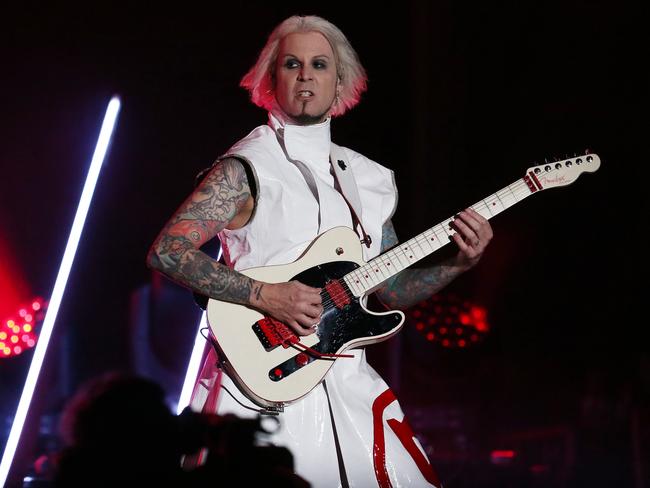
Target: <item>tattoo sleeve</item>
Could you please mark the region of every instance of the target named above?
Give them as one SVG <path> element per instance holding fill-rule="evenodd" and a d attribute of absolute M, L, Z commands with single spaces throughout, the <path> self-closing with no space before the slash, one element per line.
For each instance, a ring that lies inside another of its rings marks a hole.
<path fill-rule="evenodd" d="M 385 282 L 376 292 L 379 299 L 384 305 L 390 308 L 406 309 L 428 298 L 438 292 L 462 273 L 458 268 L 444 262 L 435 266 L 428 268 L 415 269 L 407 268 Z M 381 253 L 385 252 L 399 243 L 392 223 L 389 219 L 382 228 L 382 238 Z"/>
<path fill-rule="evenodd" d="M 147 263 L 150 267 L 159 271 L 177 283 L 209 297 L 239 303 L 249 303 L 252 289 L 255 281 L 219 263 L 199 249 L 205 243 L 214 237 L 232 221 L 252 195 L 243 164 L 236 159 L 229 158 L 222 161 L 214 167 L 174 214 L 159 234 L 150 249 L 147 258 Z"/>

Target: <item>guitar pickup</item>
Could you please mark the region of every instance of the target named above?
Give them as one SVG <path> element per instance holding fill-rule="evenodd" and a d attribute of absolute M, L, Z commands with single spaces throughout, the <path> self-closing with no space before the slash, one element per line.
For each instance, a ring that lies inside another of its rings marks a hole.
<path fill-rule="evenodd" d="M 268 352 L 281 345 L 285 349 L 289 347 L 293 343 L 299 342 L 298 336 L 285 324 L 270 317 L 265 317 L 253 324 L 252 328 L 265 350 Z"/>

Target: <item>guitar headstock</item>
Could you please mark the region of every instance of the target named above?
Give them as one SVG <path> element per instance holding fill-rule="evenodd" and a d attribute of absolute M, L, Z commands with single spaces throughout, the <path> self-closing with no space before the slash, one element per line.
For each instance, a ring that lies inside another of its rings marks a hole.
<path fill-rule="evenodd" d="M 546 163 L 530 167 L 526 172 L 525 180 L 532 191 L 536 191 L 549 188 L 569 185 L 575 181 L 582 173 L 591 172 L 595 172 L 600 166 L 600 159 L 597 154 L 587 153 L 582 155 Z"/>

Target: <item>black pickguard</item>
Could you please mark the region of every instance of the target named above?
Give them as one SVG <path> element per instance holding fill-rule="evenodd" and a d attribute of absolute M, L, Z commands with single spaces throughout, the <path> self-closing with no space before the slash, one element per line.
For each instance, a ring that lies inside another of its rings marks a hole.
<path fill-rule="evenodd" d="M 337 307 L 325 288 L 328 282 L 332 280 L 338 280 L 350 272 L 359 267 L 357 263 L 344 261 L 337 261 L 318 265 L 301 272 L 292 278 L 307 285 L 323 289 L 322 298 L 324 310 L 316 333 L 320 341 L 311 348 L 323 354 L 335 354 L 345 344 L 355 339 L 366 338 L 385 334 L 400 324 L 402 317 L 400 313 L 392 313 L 384 315 L 374 315 L 367 312 L 361 305 L 358 298 L 353 296 L 351 292 L 345 287 L 350 302 L 341 308 Z M 280 364 L 269 372 L 270 378 L 276 381 L 280 380 L 305 365 L 315 360 L 326 360 L 308 352 L 302 353 L 297 352 L 296 356 Z M 298 354 L 302 354 L 301 361 L 297 361 Z"/>

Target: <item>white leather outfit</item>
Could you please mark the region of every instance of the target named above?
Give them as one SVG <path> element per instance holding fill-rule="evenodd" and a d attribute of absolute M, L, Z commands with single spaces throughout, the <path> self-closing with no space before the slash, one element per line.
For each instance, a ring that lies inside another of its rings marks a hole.
<path fill-rule="evenodd" d="M 288 447 L 293 453 L 296 472 L 317 488 L 350 487 L 417 487 L 440 486 L 425 454 L 405 421 L 403 412 L 385 382 L 367 362 L 364 349 L 355 349 L 352 358 L 339 358 L 325 377 L 326 389 L 321 384 L 300 400 L 286 407 L 279 417 L 280 429 L 269 438 L 273 444 Z M 239 230 L 224 230 L 219 236 L 227 264 L 238 270 L 295 261 L 317 235 L 337 226 L 353 226 L 348 204 L 335 188 L 330 169 L 330 119 L 320 124 L 308 126 L 289 125 L 278 112 L 269 115 L 269 124 L 258 127 L 237 143 L 222 157 L 235 156 L 249 163 L 255 175 L 257 190 L 255 210 L 249 222 Z M 344 148 L 357 185 L 363 210 L 362 220 L 365 230 L 372 238 L 371 248 L 363 247 L 366 261 L 380 254 L 382 225 L 393 215 L 397 200 L 392 171 L 351 150 Z M 242 407 L 221 388 L 217 395 L 209 393 L 222 384 L 244 404 L 255 407 L 237 388 L 230 378 L 216 367 L 216 353 L 210 347 L 203 370 L 195 387 L 191 403 L 193 409 L 251 417 L 257 414 Z M 317 192 L 317 199 L 295 161 L 303 163 L 311 173 Z M 343 464 L 339 463 L 330 412 L 330 405 Z"/>

